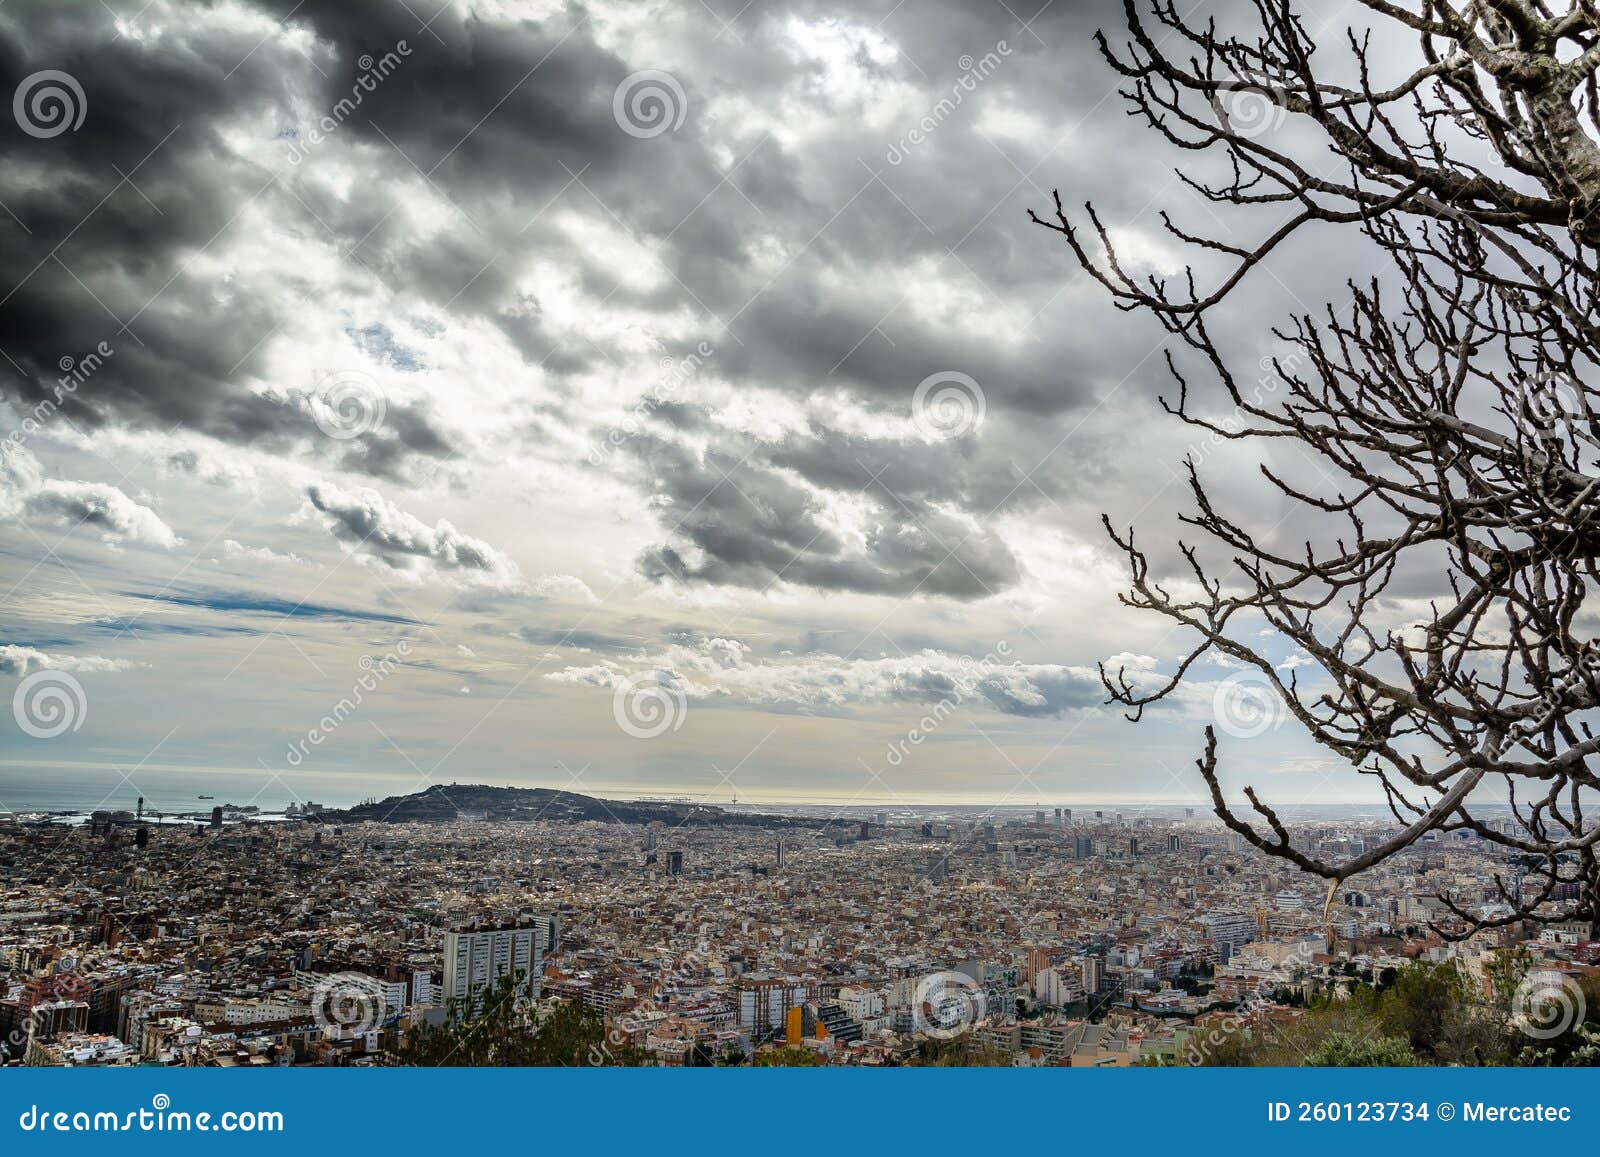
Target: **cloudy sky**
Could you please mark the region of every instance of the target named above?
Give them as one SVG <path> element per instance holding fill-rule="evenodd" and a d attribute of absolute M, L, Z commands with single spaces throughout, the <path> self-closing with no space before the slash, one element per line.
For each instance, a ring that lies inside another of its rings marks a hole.
<path fill-rule="evenodd" d="M 1230 668 L 1201 663 L 1187 692 L 1136 726 L 1103 704 L 1097 663 L 1169 671 L 1189 641 L 1115 601 L 1125 574 L 1099 523 L 1102 512 L 1172 557 L 1185 452 L 1221 487 L 1248 494 L 1254 465 L 1162 414 L 1162 334 L 1150 320 L 1118 312 L 1027 209 L 1094 199 L 1128 259 L 1159 274 L 1182 264 L 1159 224 L 1163 209 L 1217 227 L 1173 174 L 1174 157 L 1129 119 L 1091 34 L 1120 27 L 1120 3 L 1094 2 L 540 3 L 536 1 L 8 3 L 0 11 L 0 79 L 15 98 L 0 135 L 1 579 L 7 592 L 0 670 L 14 708 L 4 765 L 29 776 L 70 777 L 75 768 L 229 769 L 237 797 L 281 771 L 371 775 L 379 793 L 453 781 L 834 802 L 1201 800 L 1191 763 Z M 1248 366 L 1272 354 L 1268 325 L 1370 269 L 1361 248 L 1312 236 L 1279 253 L 1217 323 Z M 1265 785 L 1283 802 L 1351 796 L 1360 784 L 1271 718 L 1246 718 L 1224 747 L 1227 783 Z M 1245 509 L 1269 538 L 1296 513 L 1259 493 Z"/>

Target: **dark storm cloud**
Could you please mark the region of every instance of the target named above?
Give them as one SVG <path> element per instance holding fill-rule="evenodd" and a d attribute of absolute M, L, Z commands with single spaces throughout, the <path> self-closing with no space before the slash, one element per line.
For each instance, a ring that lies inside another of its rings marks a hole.
<path fill-rule="evenodd" d="M 271 323 L 271 307 L 247 281 L 219 301 L 199 278 L 186 274 L 182 257 L 202 248 L 266 178 L 232 163 L 217 126 L 258 106 L 285 100 L 284 61 L 272 44 L 246 60 L 256 36 L 202 22 L 193 29 L 184 52 L 163 52 L 116 33 L 103 9 L 35 3 L 9 6 L 0 29 L 0 88 L 13 93 L 25 77 L 45 68 L 65 71 L 83 83 L 88 112 L 79 130 L 37 140 L 10 116 L 0 123 L 0 156 L 9 215 L 0 218 L 4 239 L 0 261 L 0 344 L 29 377 L 23 392 L 36 397 L 57 377 L 60 358 L 79 356 L 105 342 L 114 350 L 102 371 L 68 400 L 68 415 L 93 426 L 107 419 L 111 403 L 152 420 L 254 436 L 281 420 L 218 388 Z M 211 324 L 226 309 L 229 325 Z"/>
<path fill-rule="evenodd" d="M 457 315 L 480 315 L 498 328 L 530 364 L 561 374 L 581 372 L 594 361 L 594 349 L 553 336 L 542 319 L 542 302 L 517 287 L 518 260 L 531 251 L 555 255 L 598 298 L 619 292 L 615 272 L 597 264 L 544 218 L 557 203 L 593 215 L 621 233 L 653 231 L 632 207 L 646 203 L 664 218 L 676 204 L 685 211 L 718 179 L 707 149 L 689 133 L 667 140 L 638 140 L 619 129 L 612 107 L 613 92 L 635 67 L 595 44 L 591 15 L 578 3 L 541 20 L 481 17 L 430 1 L 420 5 L 391 0 L 349 4 L 329 2 L 267 5 L 294 25 L 312 30 L 344 68 L 317 87 L 322 108 L 349 96 L 351 62 L 392 52 L 403 42 L 408 54 L 394 72 L 372 89 L 338 128 L 399 182 L 422 180 L 458 214 L 450 233 L 421 246 L 403 215 L 392 213 L 380 187 L 346 198 L 309 179 L 301 193 L 323 224 L 340 234 L 363 264 Z M 645 303 L 666 312 L 682 305 L 681 284 L 675 283 Z M 621 291 L 619 305 L 636 299 Z"/>
<path fill-rule="evenodd" d="M 241 9 L 163 1 L 110 6 L 125 21 L 164 24 L 162 37 L 120 35 L 106 7 L 14 0 L 0 18 L 0 84 L 59 68 L 83 83 L 89 112 L 80 130 L 38 140 L 7 120 L 0 133 L 0 347 L 22 375 L 4 385 L 31 401 L 51 393 L 60 361 L 108 343 L 114 352 L 64 400 L 64 416 L 87 430 L 118 424 L 187 429 L 274 452 L 310 452 L 354 473 L 405 481 L 416 458 L 448 459 L 459 445 L 426 402 L 391 397 L 382 424 L 347 441 L 324 438 L 313 420 L 313 382 L 269 381 L 267 355 L 307 289 L 244 266 L 223 271 L 195 258 L 231 239 L 243 214 L 261 212 L 271 230 L 325 241 L 348 276 L 379 284 L 442 330 L 469 319 L 494 325 L 561 399 L 580 396 L 574 376 L 609 366 L 606 338 L 560 334 L 522 275 L 532 259 L 559 269 L 590 301 L 663 318 L 664 346 L 680 341 L 683 315 L 717 346 L 716 375 L 728 384 L 805 396 L 840 388 L 881 414 L 903 415 L 920 380 L 957 370 L 981 382 L 991 421 L 970 443 L 891 446 L 823 430 L 774 446 L 722 445 L 698 408 L 679 399 L 658 408 L 658 421 L 717 443 L 706 453 L 648 440 L 645 479 L 669 534 L 639 562 L 653 578 L 764 588 L 775 580 L 829 590 L 983 598 L 1020 581 L 1016 553 L 985 520 L 1029 502 L 1060 501 L 1092 528 L 1084 494 L 1114 493 L 1129 465 L 1105 441 L 1056 454 L 1059 438 L 1150 357 L 1156 334 L 1125 324 L 1077 270 L 1061 240 L 1024 220 L 1061 183 L 1073 202 L 1096 198 L 1111 225 L 1154 232 L 1171 179 L 1167 161 L 1131 147 L 1107 69 L 1060 66 L 1086 57 L 1090 32 L 1122 24 L 1115 0 L 1013 11 L 1001 4 L 798 3 L 728 13 L 732 35 L 699 4 L 676 10 L 688 63 L 674 65 L 689 104 L 682 130 L 640 140 L 618 127 L 611 98 L 625 76 L 660 62 L 601 45 L 592 14 L 577 2 L 533 20 L 421 0 L 263 0 Z M 806 20 L 820 37 L 845 28 L 882 39 L 894 52 L 853 51 L 853 74 L 880 88 L 856 94 L 790 34 Z M 991 76 L 922 143 L 892 164 L 889 148 L 951 92 L 963 58 L 1000 52 Z M 427 366 L 392 326 L 362 317 L 344 329 L 353 350 L 406 378 Z M 644 278 L 564 230 L 570 214 L 647 253 Z M 396 62 L 319 144 L 310 131 L 352 94 L 368 58 Z M 734 95 L 794 132 L 711 119 L 712 102 Z M 820 497 L 861 493 L 873 516 L 847 535 Z M 304 156 L 296 166 L 265 166 L 235 146 L 242 136 Z M 516 428 L 531 443 L 552 443 L 564 413 Z M 420 232 L 406 205 L 436 199 L 437 226 Z M 1129 391 L 1148 395 L 1158 359 Z M 390 548 L 389 560 L 432 555 Z"/>
<path fill-rule="evenodd" d="M 993 707 L 1005 714 L 1036 718 L 1058 717 L 1068 710 L 1097 707 L 1106 702 L 1105 687 L 1093 672 L 1061 668 L 1040 668 L 1018 671 L 1009 671 L 983 678 L 976 688 Z"/>
<path fill-rule="evenodd" d="M 821 589 L 900 596 L 918 593 L 967 600 L 991 596 L 1015 584 L 1022 577 L 1017 560 L 999 535 L 933 504 L 933 488 L 921 483 L 897 494 L 860 461 L 850 470 L 837 458 L 833 469 L 813 469 L 806 487 L 790 476 L 797 462 L 816 467 L 827 460 L 827 450 L 818 450 L 812 462 L 788 447 L 826 442 L 829 434 L 820 431 L 775 446 L 730 435 L 704 453 L 672 441 L 643 437 L 632 443 L 654 491 L 653 502 L 671 537 L 639 559 L 641 572 L 653 579 L 766 589 L 781 582 Z M 860 529 L 838 525 L 826 502 L 827 492 L 866 503 L 871 512 Z"/>
<path fill-rule="evenodd" d="M 0 26 L 0 85 L 13 92 L 24 78 L 47 68 L 67 72 L 82 84 L 88 112 L 79 130 L 40 140 L 9 117 L 0 131 L 0 162 L 7 172 L 0 279 L 0 345 L 22 376 L 6 385 L 31 401 L 50 395 L 62 361 L 107 344 L 114 352 L 64 400 L 65 416 L 90 430 L 114 421 L 187 428 L 268 448 L 319 433 L 289 383 L 278 396 L 262 396 L 243 387 L 282 318 L 274 295 L 249 277 L 212 280 L 192 260 L 227 233 L 241 212 L 261 201 L 292 217 L 309 217 L 272 174 L 240 160 L 222 135 L 238 121 L 270 114 L 291 125 L 296 95 L 323 109 L 348 90 L 351 64 L 369 41 L 383 52 L 422 24 L 399 3 L 306 5 L 295 17 L 331 34 L 342 64 L 323 79 L 301 53 L 259 27 L 199 18 L 184 29 L 183 51 L 118 33 L 101 7 L 13 3 Z M 433 149 L 430 165 L 448 153 L 560 36 L 531 27 L 495 32 L 448 15 L 433 27 L 452 44 L 344 127 L 373 136 L 386 113 L 403 145 Z M 518 182 L 529 197 L 539 192 L 525 177 L 539 167 L 566 179 L 534 143 L 586 157 L 619 135 L 606 107 L 604 129 L 584 93 L 597 83 L 592 50 L 574 45 L 507 101 L 501 121 L 485 126 L 448 159 L 447 171 L 503 192 Z M 508 289 L 486 265 L 495 241 L 465 237 L 454 246 L 406 247 L 382 222 L 393 206 L 377 195 L 322 217 L 351 245 L 365 237 L 370 248 L 356 254 L 440 301 L 474 291 L 504 312 Z M 387 428 L 351 440 L 343 464 L 370 473 L 395 477 L 406 453 L 443 455 L 449 443 L 420 406 L 389 407 Z M 405 369 L 407 352 L 370 330 L 354 334 L 354 343 Z M 573 124 L 562 118 L 574 101 L 585 110 Z M 322 216 L 314 196 L 305 197 L 310 215 Z"/>
<path fill-rule="evenodd" d="M 646 294 L 618 289 L 614 274 L 568 242 L 560 256 L 594 292 L 669 310 L 692 300 L 735 326 L 723 369 L 743 380 L 808 388 L 828 376 L 885 400 L 899 400 L 927 373 L 950 368 L 986 370 L 993 403 L 1047 412 L 1077 405 L 1084 383 L 1059 380 L 1062 346 L 1050 331 L 963 337 L 924 320 L 895 319 L 895 341 L 863 340 L 909 290 L 894 273 L 919 257 L 976 262 L 973 285 L 1014 284 L 1065 270 L 1060 253 L 1039 262 L 1039 245 L 994 241 L 1019 229 L 1014 219 L 974 234 L 973 224 L 1019 182 L 956 120 L 926 150 L 927 163 L 963 179 L 924 183 L 916 166 L 897 172 L 902 193 L 863 177 L 862 153 L 880 170 L 880 142 L 840 120 L 841 143 L 802 160 L 768 136 L 741 144 L 737 173 L 707 145 L 707 126 L 692 118 L 683 132 L 643 141 L 618 130 L 610 101 L 617 84 L 644 61 L 623 61 L 595 44 L 589 13 L 577 4 L 542 21 L 470 17 L 448 5 L 372 1 L 258 4 L 258 11 L 317 37 L 309 50 L 257 25 L 200 17 L 185 28 L 184 51 L 117 33 L 103 7 L 14 3 L 0 32 L 0 79 L 10 88 L 39 68 L 61 68 L 83 81 L 90 113 L 80 131 L 39 141 L 6 124 L 3 160 L 46 178 L 7 183 L 8 219 L 0 340 L 29 379 L 22 392 L 39 397 L 61 360 L 109 339 L 117 355 L 68 402 L 69 415 L 90 427 L 119 418 L 188 427 L 231 440 L 268 444 L 315 434 L 302 408 L 243 389 L 281 315 L 280 302 L 248 276 L 217 284 L 188 261 L 226 231 L 239 211 L 259 200 L 306 229 L 331 230 L 353 261 L 453 312 L 489 317 L 530 360 L 564 373 L 588 366 L 593 351 L 559 343 L 544 330 L 538 302 L 517 290 L 505 251 L 558 243 L 536 218 L 554 196 L 625 234 L 661 244 L 666 281 Z M 703 105 L 702 87 L 737 80 L 759 101 L 817 69 L 782 46 L 789 13 L 755 11 L 738 24 L 744 53 L 707 53 L 705 72 L 682 78 L 692 105 Z M 1013 34 L 1019 74 L 1031 42 L 1012 16 L 934 7 L 887 30 L 937 67 Z M 443 454 L 449 442 L 421 412 L 390 410 L 395 433 L 348 448 L 346 467 L 393 478 L 405 453 Z M 274 176 L 238 159 L 224 133 L 249 118 L 277 120 L 310 157 L 301 173 Z M 361 59 L 385 57 L 404 43 L 407 54 L 318 147 L 301 142 L 301 121 L 349 96 Z M 393 202 L 391 188 L 420 174 L 460 212 L 449 230 L 421 245 Z M 314 175 L 317 160 L 359 146 L 371 179 L 338 196 Z M 751 240 L 772 227 L 804 245 L 780 278 L 751 268 Z M 367 328 L 353 342 L 404 369 L 407 352 Z M 843 265 L 860 270 L 859 292 L 841 296 L 823 281 Z M 914 76 L 903 62 L 876 71 Z M 819 109 L 832 98 L 817 76 Z M 825 5 L 791 11 L 836 16 Z"/>
<path fill-rule="evenodd" d="M 82 86 L 85 115 L 80 128 L 41 140 L 13 117 L 0 122 L 0 194 L 9 212 L 0 217 L 0 345 L 14 374 L 3 386 L 29 402 L 59 398 L 65 418 L 90 431 L 115 423 L 183 428 L 272 450 L 301 440 L 326 443 L 294 382 L 266 395 L 245 386 L 283 319 L 278 293 L 266 281 L 205 271 L 203 257 L 237 227 L 241 215 L 284 199 L 272 175 L 242 160 L 224 137 L 237 121 L 273 112 L 286 119 L 294 89 L 310 68 L 303 56 L 253 25 L 198 18 L 185 27 L 181 52 L 165 41 L 120 35 L 103 7 L 21 3 L 8 6 L 0 26 L 0 87 L 10 92 L 43 69 L 66 72 Z M 335 446 L 354 467 L 392 477 L 406 452 L 442 455 L 449 447 L 423 407 L 401 401 L 390 407 L 389 425 Z M 92 371 L 61 392 L 63 368 L 95 355 Z"/>

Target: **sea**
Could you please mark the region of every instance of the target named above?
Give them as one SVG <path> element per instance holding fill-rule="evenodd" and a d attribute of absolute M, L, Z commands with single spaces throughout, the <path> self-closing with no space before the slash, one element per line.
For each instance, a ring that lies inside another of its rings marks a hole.
<path fill-rule="evenodd" d="M 280 813 L 291 803 L 302 805 L 310 800 L 331 807 L 349 807 L 367 799 L 414 792 L 427 786 L 415 778 L 317 772 L 275 772 L 226 769 L 171 770 L 140 768 L 129 773 L 105 768 L 0 766 L 0 813 L 88 813 L 98 809 L 134 811 L 141 796 L 145 811 L 170 814 L 208 813 L 214 805 L 256 806 L 264 813 Z"/>
<path fill-rule="evenodd" d="M 280 814 L 291 804 L 319 803 L 334 809 L 424 790 L 431 784 L 420 777 L 358 772 L 142 767 L 127 772 L 103 767 L 0 765 L 0 814 L 84 816 L 97 809 L 134 811 L 142 796 L 145 811 L 175 815 L 208 815 L 212 806 L 255 806 L 263 815 Z M 551 782 L 504 783 L 509 786 L 556 787 L 609 799 L 672 801 L 712 804 L 730 811 L 873 819 L 882 813 L 894 824 L 935 820 L 957 823 L 1032 819 L 1039 811 L 1052 816 L 1054 803 L 949 804 L 913 803 L 901 800 L 873 803 L 793 799 L 733 799 L 726 796 Z M 1161 804 L 1074 799 L 1071 806 L 1078 822 L 1133 820 L 1211 820 L 1210 809 Z M 1383 804 L 1350 804 L 1288 806 L 1280 811 L 1284 818 L 1305 822 L 1340 820 L 1389 820 Z M 480 777 L 472 782 L 503 783 L 499 777 Z"/>

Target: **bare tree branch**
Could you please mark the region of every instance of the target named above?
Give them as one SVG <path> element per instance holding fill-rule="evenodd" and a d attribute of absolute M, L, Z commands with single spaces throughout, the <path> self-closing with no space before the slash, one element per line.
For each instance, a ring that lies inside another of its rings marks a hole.
<path fill-rule="evenodd" d="M 1180 688 L 1199 659 L 1215 652 L 1256 671 L 1315 742 L 1381 782 L 1399 832 L 1346 862 L 1328 863 L 1300 848 L 1277 812 L 1246 787 L 1254 818 L 1237 815 L 1223 796 L 1215 731 L 1197 763 L 1222 822 L 1254 846 L 1337 884 L 1392 857 L 1431 832 L 1470 832 L 1519 860 L 1523 870 L 1495 904 L 1474 908 L 1444 896 L 1455 936 L 1527 919 L 1600 918 L 1599 827 L 1583 813 L 1600 786 L 1593 758 L 1600 753 L 1600 624 L 1585 595 L 1600 578 L 1600 275 L 1600 106 L 1600 14 L 1589 0 L 1554 6 L 1537 0 L 1361 0 L 1372 28 L 1345 30 L 1349 82 L 1333 83 L 1292 0 L 1255 0 L 1256 33 L 1245 39 L 1185 20 L 1171 0 L 1125 1 L 1128 41 L 1098 40 L 1105 59 L 1124 79 L 1129 112 L 1174 146 L 1222 161 L 1220 183 L 1186 170 L 1182 183 L 1210 205 L 1243 210 L 1270 224 L 1251 245 L 1189 231 L 1163 216 L 1166 231 L 1221 277 L 1206 291 L 1194 264 L 1174 280 L 1136 273 L 1119 255 L 1094 205 L 1074 215 L 1057 192 L 1049 217 L 1029 216 L 1057 234 L 1120 307 L 1153 315 L 1174 341 L 1166 360 L 1179 392 L 1162 407 L 1216 440 L 1295 444 L 1319 467 L 1321 480 L 1292 479 L 1263 463 L 1262 482 L 1304 512 L 1312 534 L 1292 551 L 1260 537 L 1214 502 L 1195 459 L 1185 463 L 1195 544 L 1179 544 L 1187 575 L 1159 582 L 1132 532 L 1105 526 L 1130 567 L 1124 602 L 1187 627 L 1196 642 L 1172 675 L 1155 683 L 1101 670 L 1108 692 L 1133 718 Z M 1267 378 L 1251 383 L 1212 339 L 1206 319 L 1270 255 L 1311 223 L 1348 229 L 1385 256 L 1385 274 L 1348 287 L 1348 300 L 1290 318 L 1271 334 L 1280 347 Z M 1383 84 L 1373 78 L 1372 37 L 1415 37 L 1416 65 Z M 1261 626 L 1314 664 L 1315 679 L 1286 674 L 1260 646 Z M 1427 577 L 1438 593 L 1422 607 L 1398 590 Z M 1492 787 L 1508 802 L 1510 819 L 1482 814 Z M 1318 164 L 1306 159 L 1307 128 L 1330 152 Z M 1212 386 L 1195 390 L 1193 364 Z"/>

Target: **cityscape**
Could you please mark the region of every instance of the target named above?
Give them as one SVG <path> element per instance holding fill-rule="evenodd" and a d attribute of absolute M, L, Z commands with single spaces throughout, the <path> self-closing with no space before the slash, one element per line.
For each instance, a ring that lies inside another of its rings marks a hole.
<path fill-rule="evenodd" d="M 964 816 L 923 808 L 786 818 L 687 803 L 617 804 L 627 822 L 591 796 L 444 785 L 422 798 L 467 806 L 446 820 L 382 823 L 311 803 L 289 818 L 216 804 L 211 817 L 151 819 L 135 809 L 0 824 L 0 961 L 12 979 L 0 1016 L 8 1063 L 50 1066 L 406 1065 L 418 1037 L 485 1013 L 483 1001 L 509 984 L 529 1026 L 563 1005 L 591 1012 L 594 1028 L 565 1064 L 900 1066 L 926 1064 L 1109 1067 L 1222 1063 L 1234 1037 L 1293 1048 L 1308 1007 L 1425 967 L 1460 969 L 1463 1004 L 1519 1018 L 1520 1047 L 1533 1049 L 1581 1031 L 1600 965 L 1593 926 L 1574 921 L 1533 929 L 1516 924 L 1466 937 L 1440 896 L 1495 914 L 1493 876 L 1520 879 L 1515 864 L 1474 837 L 1427 839 L 1337 893 L 1253 849 L 1196 808 L 998 808 Z M 1385 837 L 1393 824 L 1329 817 L 1299 824 L 1310 847 L 1345 854 Z M 380 816 L 407 804 L 399 797 L 355 809 Z"/>
<path fill-rule="evenodd" d="M 493 1143 L 488 1123 L 537 1105 L 541 1142 L 594 1120 L 623 1137 L 690 1103 L 681 1081 L 763 1082 L 718 1128 L 827 1143 L 836 1127 L 774 1129 L 772 1106 L 826 1104 L 853 1079 L 942 1117 L 1067 1069 L 1131 1070 L 1091 1123 L 1155 1145 L 1204 1116 L 1235 1145 L 1308 1124 L 1572 1124 L 1571 1070 L 1600 1067 L 1600 651 L 1600 350 L 1600 2 L 1561 0 L 0 0 L 0 420 L 0 1086 L 21 1132 L 187 1131 L 197 1119 L 376 1144 Z M 1334 1100 L 1340 1069 L 1409 1069 L 1392 1103 Z M 328 1109 L 354 1087 L 387 1110 L 376 1123 Z M 403 1109 L 453 1101 L 468 1078 L 475 1121 Z M 246 1104 L 207 1069 L 261 1069 Z M 781 1070 L 719 1077 L 636 1070 Z"/>

